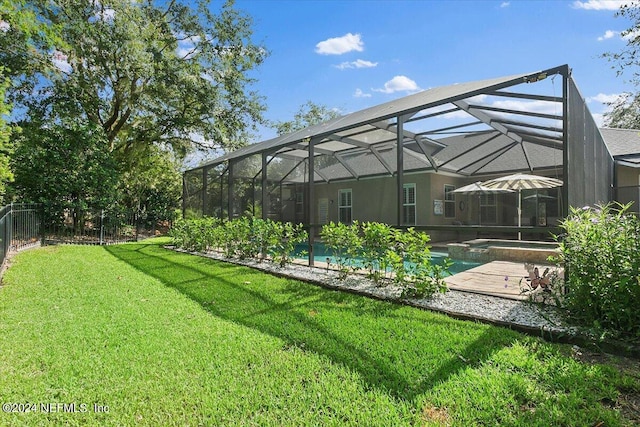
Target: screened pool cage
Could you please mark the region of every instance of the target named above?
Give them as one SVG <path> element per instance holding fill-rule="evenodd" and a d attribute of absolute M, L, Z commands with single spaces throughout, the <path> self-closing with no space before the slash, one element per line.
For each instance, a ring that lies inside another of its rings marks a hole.
<path fill-rule="evenodd" d="M 185 172 L 183 179 L 183 208 L 185 217 L 209 216 L 232 219 L 244 215 L 306 224 L 313 239 L 327 222 L 378 221 L 400 227 L 414 226 L 428 231 L 433 241 L 458 240 L 481 233 L 507 237 L 522 233 L 540 237 L 548 234 L 567 213 L 569 206 L 584 206 L 611 200 L 614 164 L 597 127 L 571 76 L 570 67 L 565 65 L 541 71 L 434 88 L 350 114 L 288 134 L 241 148 Z M 517 172 L 546 176 L 562 180 L 563 186 L 556 188 L 522 192 L 521 224 L 518 228 L 518 193 L 459 194 L 455 188 Z"/>

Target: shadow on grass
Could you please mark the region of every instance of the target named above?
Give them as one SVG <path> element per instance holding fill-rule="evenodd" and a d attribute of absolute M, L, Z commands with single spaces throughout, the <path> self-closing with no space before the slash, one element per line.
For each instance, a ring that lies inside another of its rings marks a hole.
<path fill-rule="evenodd" d="M 332 291 L 297 281 L 278 278 L 248 268 L 164 249 L 157 244 L 139 243 L 104 247 L 110 253 L 144 273 L 179 291 L 198 303 L 211 314 L 263 332 L 284 340 L 283 351 L 294 347 L 322 355 L 359 373 L 368 386 L 383 389 L 396 398 L 410 401 L 470 365 L 480 364 L 495 352 L 511 344 L 518 335 L 508 330 L 467 322 L 461 322 L 428 312 L 337 291 Z"/>

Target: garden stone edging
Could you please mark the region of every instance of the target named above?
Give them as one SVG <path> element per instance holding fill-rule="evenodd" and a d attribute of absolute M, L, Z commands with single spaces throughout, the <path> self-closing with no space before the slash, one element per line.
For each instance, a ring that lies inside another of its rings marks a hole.
<path fill-rule="evenodd" d="M 338 272 L 330 269 L 292 264 L 282 267 L 267 261 L 259 261 L 251 259 L 226 258 L 223 254 L 216 252 L 192 252 L 166 244 L 165 248 L 179 252 L 200 256 L 257 269 L 281 277 L 295 279 L 333 290 L 344 291 L 372 298 L 442 313 L 456 319 L 475 321 L 508 328 L 531 335 L 541 337 L 549 341 L 572 344 L 598 351 L 629 357 L 640 358 L 640 347 L 617 341 L 597 338 L 590 336 L 581 328 L 567 325 L 563 322 L 560 310 L 554 306 L 537 304 L 529 301 L 512 300 L 499 297 L 455 290 L 449 290 L 443 294 L 437 294 L 430 298 L 403 298 L 401 287 L 391 284 L 377 284 L 363 276 L 352 275 L 342 280 L 338 278 Z"/>

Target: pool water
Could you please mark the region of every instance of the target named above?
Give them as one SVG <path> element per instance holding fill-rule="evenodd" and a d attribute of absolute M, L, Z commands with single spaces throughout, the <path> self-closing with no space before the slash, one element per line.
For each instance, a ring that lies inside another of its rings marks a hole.
<path fill-rule="evenodd" d="M 320 243 L 314 243 L 314 262 L 319 263 L 326 263 L 328 258 L 330 264 L 336 265 L 336 261 L 331 250 L 326 248 L 324 244 Z M 449 268 L 450 275 L 456 274 L 478 266 L 484 264 L 480 262 L 457 260 L 452 260 L 452 264 Z M 306 253 L 308 250 L 308 245 L 304 244 L 297 245 L 294 253 L 296 258 L 301 259 L 308 259 L 308 255 Z M 442 264 L 448 256 L 447 253 L 432 251 L 431 254 L 433 263 Z M 360 263 L 363 264 L 363 260 L 356 259 L 356 263 Z"/>

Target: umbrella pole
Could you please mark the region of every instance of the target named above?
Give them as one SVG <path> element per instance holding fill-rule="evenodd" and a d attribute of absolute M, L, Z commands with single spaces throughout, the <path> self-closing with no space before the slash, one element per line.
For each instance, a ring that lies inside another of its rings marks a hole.
<path fill-rule="evenodd" d="M 518 240 L 521 240 L 521 233 L 520 229 L 521 225 L 521 190 L 518 190 Z"/>

